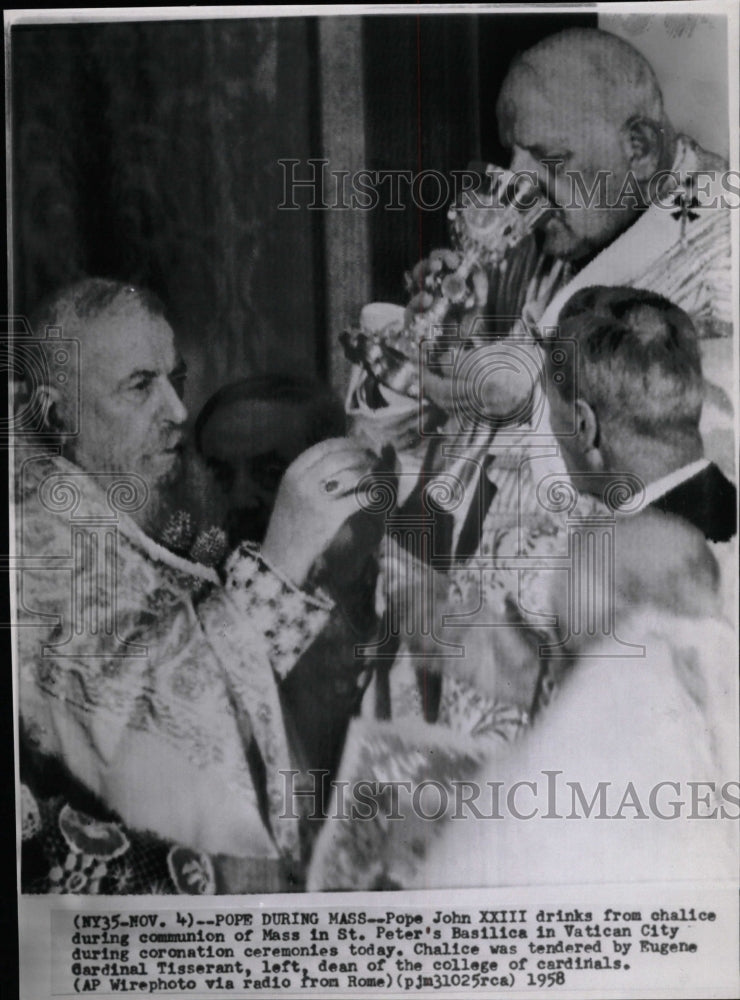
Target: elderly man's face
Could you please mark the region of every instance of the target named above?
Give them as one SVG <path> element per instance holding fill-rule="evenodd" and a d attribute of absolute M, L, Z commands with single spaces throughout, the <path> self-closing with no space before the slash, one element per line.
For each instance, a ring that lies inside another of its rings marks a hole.
<path fill-rule="evenodd" d="M 608 245 L 634 218 L 638 210 L 634 198 L 626 197 L 615 207 L 628 175 L 630 161 L 620 128 L 610 117 L 608 107 L 589 107 L 588 94 L 576 94 L 554 81 L 546 92 L 532 74 L 519 74 L 508 88 L 508 114 L 507 131 L 512 150 L 512 171 L 533 171 L 541 187 L 561 210 L 546 222 L 544 251 L 557 257 L 577 260 Z M 581 83 L 588 91 L 588 78 Z M 561 161 L 556 169 L 553 161 Z"/>
<path fill-rule="evenodd" d="M 176 352 L 173 330 L 163 318 L 149 315 L 137 302 L 126 305 L 114 302 L 111 311 L 90 322 L 82 332 L 79 376 L 82 408 L 79 437 L 70 443 L 75 461 L 87 471 L 131 472 L 143 476 L 153 493 L 170 483 L 179 471 L 184 422 L 188 414 L 181 400 L 186 368 Z"/>

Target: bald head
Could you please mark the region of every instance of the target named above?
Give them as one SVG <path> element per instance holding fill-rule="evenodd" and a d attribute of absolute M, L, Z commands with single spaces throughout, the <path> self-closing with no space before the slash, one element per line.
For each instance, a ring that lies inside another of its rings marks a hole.
<path fill-rule="evenodd" d="M 503 85 L 497 108 L 499 126 L 505 138 L 508 123 L 523 95 L 535 102 L 558 92 L 569 93 L 575 113 L 599 116 L 620 128 L 635 116 L 661 124 L 665 118 L 661 90 L 651 66 L 639 52 L 621 38 L 602 30 L 575 28 L 548 37 L 521 55 L 514 63 Z"/>
<path fill-rule="evenodd" d="M 557 257 L 579 260 L 609 244 L 646 206 L 650 180 L 659 170 L 670 168 L 676 139 L 665 115 L 659 84 L 649 64 L 632 46 L 612 34 L 595 29 L 571 29 L 546 38 L 515 60 L 505 80 L 496 107 L 502 142 L 512 149 L 512 171 L 527 171 L 561 211 L 550 218 L 545 229 L 545 250 Z"/>

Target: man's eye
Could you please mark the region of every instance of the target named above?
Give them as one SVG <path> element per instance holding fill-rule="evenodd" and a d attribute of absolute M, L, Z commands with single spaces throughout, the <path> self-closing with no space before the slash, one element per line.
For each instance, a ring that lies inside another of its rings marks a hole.
<path fill-rule="evenodd" d="M 130 389 L 136 392 L 145 392 L 149 390 L 151 386 L 151 379 L 139 379 L 134 382 L 130 385 Z"/>

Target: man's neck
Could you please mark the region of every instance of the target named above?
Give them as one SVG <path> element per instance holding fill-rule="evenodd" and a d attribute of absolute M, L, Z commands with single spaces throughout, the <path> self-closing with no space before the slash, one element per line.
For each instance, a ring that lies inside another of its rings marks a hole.
<path fill-rule="evenodd" d="M 637 441 L 632 448 L 609 455 L 608 466 L 610 470 L 621 470 L 639 478 L 646 487 L 701 459 L 703 454 L 700 443 L 680 449 L 652 449 Z"/>

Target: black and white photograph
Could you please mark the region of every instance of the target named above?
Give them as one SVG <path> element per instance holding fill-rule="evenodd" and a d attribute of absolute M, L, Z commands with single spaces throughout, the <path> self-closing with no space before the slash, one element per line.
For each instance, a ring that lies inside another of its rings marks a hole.
<path fill-rule="evenodd" d="M 180 998 L 563 995 L 735 997 L 738 993 L 739 742 L 738 703 L 738 5 L 700 0 L 684 3 L 283 6 L 5 11 L 8 270 L 4 355 L 9 378 L 10 582 L 19 948 L 21 1000 L 167 993 Z"/>

